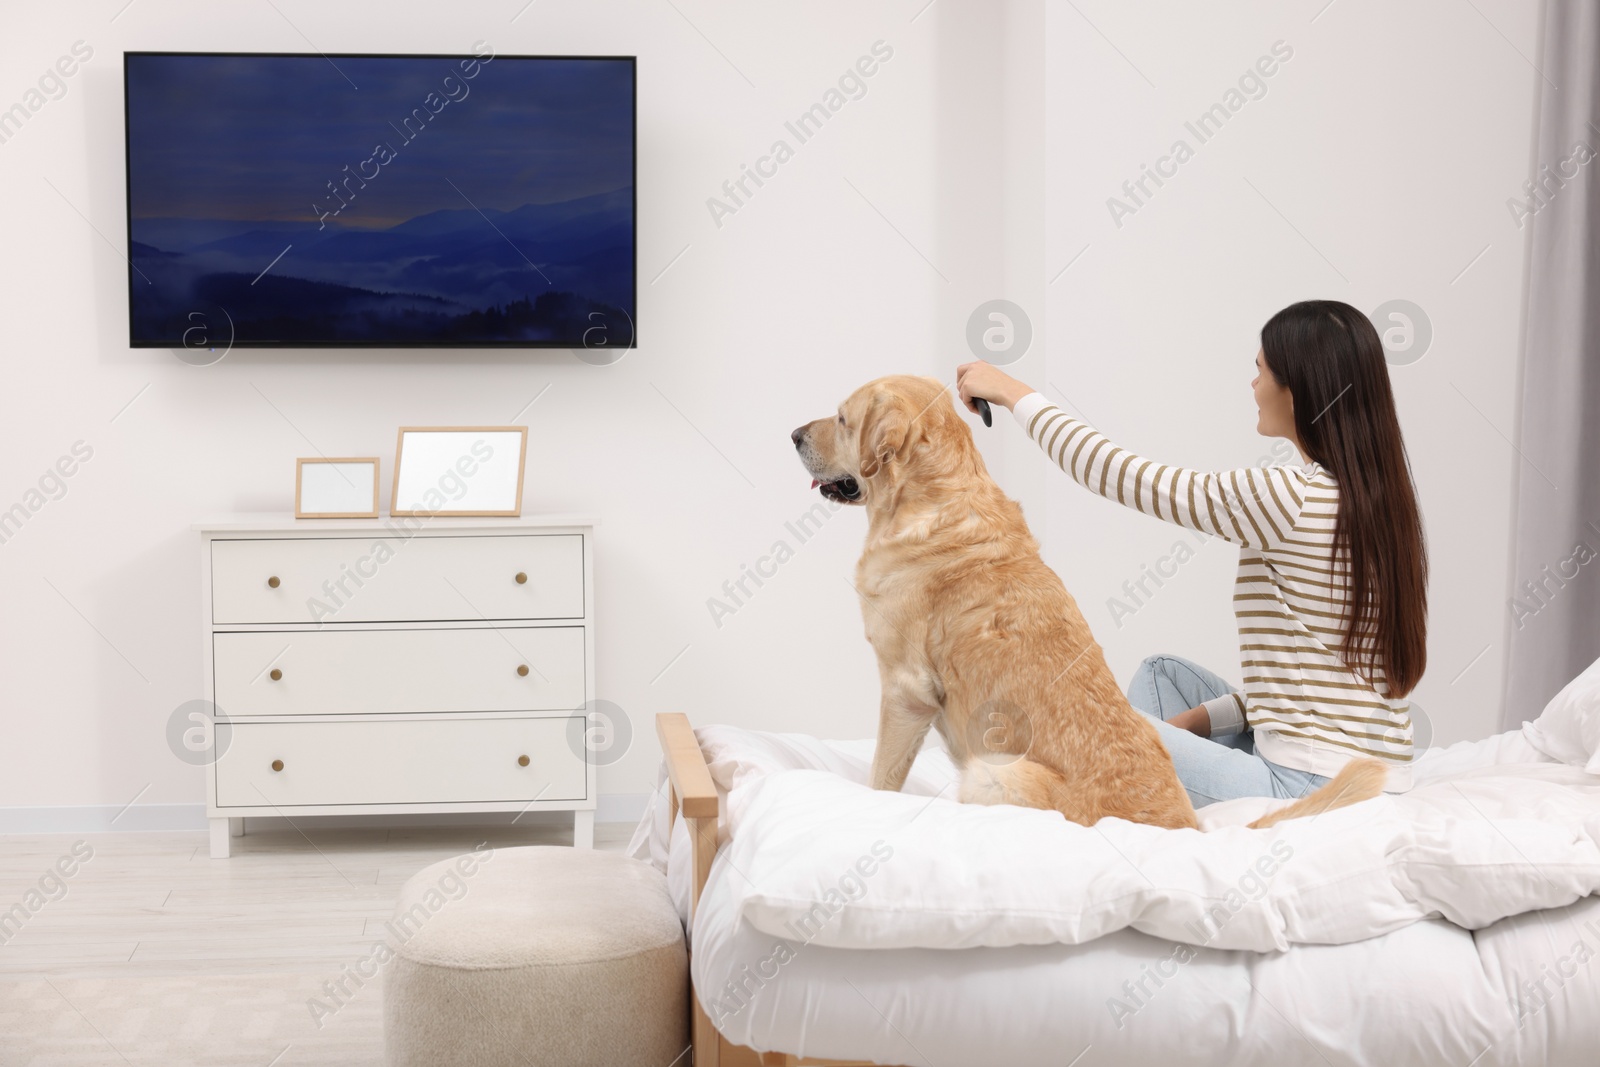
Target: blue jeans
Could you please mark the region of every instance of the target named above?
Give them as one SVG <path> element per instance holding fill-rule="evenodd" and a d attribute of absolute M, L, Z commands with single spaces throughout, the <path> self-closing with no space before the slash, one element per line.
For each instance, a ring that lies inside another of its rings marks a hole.
<path fill-rule="evenodd" d="M 1214 740 L 1168 724 L 1166 720 L 1205 701 L 1237 691 L 1217 675 L 1179 657 L 1160 655 L 1145 659 L 1135 673 L 1126 694 L 1133 707 L 1156 720 L 1156 728 L 1175 765 L 1179 777 L 1195 808 L 1242 797 L 1300 798 L 1326 783 L 1329 778 L 1271 763 L 1254 753 L 1253 735 L 1248 731 Z"/>

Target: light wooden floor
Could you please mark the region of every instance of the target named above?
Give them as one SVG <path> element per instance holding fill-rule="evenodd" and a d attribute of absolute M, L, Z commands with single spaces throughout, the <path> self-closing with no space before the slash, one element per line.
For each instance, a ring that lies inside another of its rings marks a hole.
<path fill-rule="evenodd" d="M 0 836 L 0 913 L 12 908 L 77 841 L 86 841 L 95 852 L 66 883 L 66 895 L 47 903 L 0 947 L 0 1064 L 4 1067 L 102 1065 L 289 1067 L 316 1064 L 362 1067 L 382 1064 L 382 979 L 369 980 L 333 1015 L 316 1020 L 307 1004 L 341 969 L 372 953 L 401 884 L 424 865 L 467 851 L 482 840 L 497 848 L 535 844 L 571 844 L 570 817 L 532 825 L 474 827 L 317 830 L 313 819 L 296 830 L 255 833 L 234 840 L 231 860 L 210 860 L 204 832 Z M 597 824 L 596 847 L 619 851 L 625 846 L 633 825 Z"/>

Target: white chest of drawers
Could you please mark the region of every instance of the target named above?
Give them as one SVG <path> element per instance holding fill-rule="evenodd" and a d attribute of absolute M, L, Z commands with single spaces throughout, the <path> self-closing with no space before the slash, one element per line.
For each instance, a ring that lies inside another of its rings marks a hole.
<path fill-rule="evenodd" d="M 317 520 L 240 516 L 195 526 L 201 536 L 205 691 L 215 710 L 208 724 L 213 756 L 206 769 L 212 857 L 225 859 L 245 817 L 571 810 L 576 845 L 591 848 L 596 794 L 595 768 L 585 745 L 585 704 L 594 697 L 593 521 L 577 516 L 489 520 L 449 519 Z"/>

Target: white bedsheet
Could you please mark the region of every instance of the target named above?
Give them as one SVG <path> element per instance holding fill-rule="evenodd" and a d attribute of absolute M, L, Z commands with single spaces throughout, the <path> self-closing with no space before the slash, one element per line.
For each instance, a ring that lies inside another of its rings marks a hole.
<path fill-rule="evenodd" d="M 787 959 L 775 956 L 778 940 L 736 919 L 726 887 L 733 876 L 723 869 L 702 901 L 691 968 L 702 1002 L 728 1040 L 760 1050 L 928 1067 L 1179 1067 L 1186 1065 L 1382 1067 L 1593 1067 L 1600 1058 L 1600 959 L 1579 959 L 1600 953 L 1600 897 L 1503 921 L 1473 934 L 1442 920 L 1420 921 L 1379 938 L 1335 946 L 1301 946 L 1275 953 L 1202 949 L 1182 964 L 1176 944 L 1125 929 L 1082 945 L 1017 946 L 1012 948 L 856 950 L 799 945 Z"/>

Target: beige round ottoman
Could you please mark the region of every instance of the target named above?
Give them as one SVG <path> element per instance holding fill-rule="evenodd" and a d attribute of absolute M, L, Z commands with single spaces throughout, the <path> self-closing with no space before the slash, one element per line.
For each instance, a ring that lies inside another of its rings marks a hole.
<path fill-rule="evenodd" d="M 396 953 L 386 969 L 384 1015 L 386 1057 L 391 1067 L 668 1067 L 688 1046 L 688 967 L 682 927 L 661 874 L 649 865 L 614 854 L 564 847 L 518 847 L 472 853 L 425 868 L 404 885 L 388 930 Z"/>

